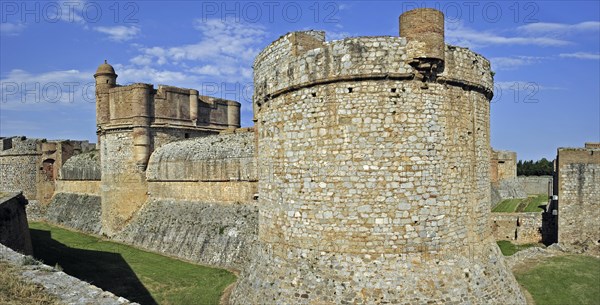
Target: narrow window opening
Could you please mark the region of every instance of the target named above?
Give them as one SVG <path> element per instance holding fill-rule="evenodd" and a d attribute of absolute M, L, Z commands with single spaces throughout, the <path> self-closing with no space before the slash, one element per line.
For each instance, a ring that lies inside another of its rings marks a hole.
<path fill-rule="evenodd" d="M 184 133 L 184 138 L 186 138 L 186 139 L 190 137 L 189 133 Z"/>
<path fill-rule="evenodd" d="M 391 90 L 389 90 L 393 93 L 396 93 L 397 89 L 395 88 L 391 88 Z"/>
<path fill-rule="evenodd" d="M 348 93 L 352 93 L 353 92 L 353 88 L 351 87 L 348 88 Z"/>

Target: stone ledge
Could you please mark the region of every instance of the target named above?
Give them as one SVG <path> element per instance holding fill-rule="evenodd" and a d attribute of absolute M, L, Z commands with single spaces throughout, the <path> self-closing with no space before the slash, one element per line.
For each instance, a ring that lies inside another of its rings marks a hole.
<path fill-rule="evenodd" d="M 109 292 L 87 283 L 65 273 L 43 264 L 31 265 L 23 265 L 23 261 L 27 260 L 27 256 L 14 251 L 0 244 L 0 260 L 5 261 L 18 268 L 21 275 L 24 281 L 42 285 L 48 293 L 56 296 L 63 302 L 67 304 L 109 305 L 120 304 L 140 304 L 131 302 L 123 297 L 119 297 Z"/>

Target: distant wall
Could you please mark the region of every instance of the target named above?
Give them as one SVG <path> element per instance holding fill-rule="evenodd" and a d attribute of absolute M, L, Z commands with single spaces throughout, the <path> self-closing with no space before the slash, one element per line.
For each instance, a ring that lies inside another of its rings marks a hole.
<path fill-rule="evenodd" d="M 517 244 L 534 243 L 538 243 L 542 241 L 542 214 L 537 212 L 535 213 L 491 213 L 491 222 L 493 235 L 496 240 L 508 240 Z"/>
<path fill-rule="evenodd" d="M 241 205 L 225 205 L 197 202 L 162 200 L 155 200 L 147 203 L 123 231 L 117 234 L 114 239 L 134 246 L 199 263 L 227 268 L 241 269 L 247 263 L 250 247 L 256 242 L 258 226 L 258 208 L 254 205 L 247 204 Z"/>
<path fill-rule="evenodd" d="M 250 129 L 238 129 L 238 130 L 210 136 L 173 142 L 156 149 L 151 156 L 146 173 L 148 184 L 148 200 L 121 232 L 116 234 L 115 239 L 136 246 L 200 263 L 228 268 L 240 269 L 246 263 L 250 246 L 255 242 L 257 235 L 258 211 L 254 197 L 257 192 L 257 170 L 256 166 L 254 132 Z"/>
<path fill-rule="evenodd" d="M 517 174 L 517 170 L 516 166 L 517 162 L 517 156 L 516 152 L 499 150 L 493 150 L 492 148 L 491 155 L 490 172 L 490 176 L 491 182 L 497 182 L 506 179 L 511 179 L 515 178 Z"/>
<path fill-rule="evenodd" d="M 40 139 L 29 139 L 25 137 L 12 137 L 2 139 L 2 145 L 0 145 L 0 190 L 7 192 L 23 192 L 24 196 L 30 200 L 36 199 L 37 193 L 37 181 L 38 161 L 41 155 L 40 146 Z"/>
<path fill-rule="evenodd" d="M 558 242 L 568 244 L 590 243 L 600 244 L 600 148 L 559 148 L 557 159 L 558 197 Z"/>
<path fill-rule="evenodd" d="M 522 187 L 523 191 L 528 195 L 548 194 L 548 185 L 552 183 L 552 176 L 519 176 L 516 178 L 518 182 Z"/>
<path fill-rule="evenodd" d="M 522 198 L 526 198 L 527 194 L 524 190 L 521 182 L 515 178 L 510 179 L 504 179 L 494 183 L 491 183 L 491 207 L 493 207 L 503 200 L 507 199 Z"/>
<path fill-rule="evenodd" d="M 0 243 L 16 251 L 26 254 L 32 254 L 32 248 L 30 234 L 27 219 L 25 206 L 27 205 L 27 199 L 20 193 L 5 194 L 5 193 L 0 195 Z"/>

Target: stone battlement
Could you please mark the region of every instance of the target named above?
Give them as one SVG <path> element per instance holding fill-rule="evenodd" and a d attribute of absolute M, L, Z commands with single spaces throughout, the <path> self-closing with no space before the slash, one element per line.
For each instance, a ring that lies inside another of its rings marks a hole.
<path fill-rule="evenodd" d="M 255 92 L 254 99 L 259 107 L 267 100 L 290 90 L 296 90 L 322 84 L 344 81 L 371 79 L 403 80 L 416 78 L 424 79 L 418 63 L 415 63 L 415 56 L 419 56 L 415 46 L 410 44 L 406 38 L 389 36 L 355 37 L 325 42 L 325 32 L 318 31 L 291 32 L 281 37 L 266 48 L 258 55 L 254 64 L 255 72 Z M 444 57 L 443 68 L 437 75 L 436 81 L 463 87 L 470 87 L 491 95 L 493 88 L 493 80 L 491 74 L 489 61 L 482 56 L 465 48 L 446 45 L 442 45 Z"/>

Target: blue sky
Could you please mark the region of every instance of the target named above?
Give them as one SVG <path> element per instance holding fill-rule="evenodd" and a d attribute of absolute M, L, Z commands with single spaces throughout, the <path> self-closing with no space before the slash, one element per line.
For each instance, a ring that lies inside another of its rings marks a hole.
<path fill-rule="evenodd" d="M 446 14 L 446 43 L 468 47 L 490 59 L 496 75 L 495 97 L 491 105 L 491 141 L 494 148 L 517 151 L 519 159 L 555 158 L 556 147 L 581 147 L 585 141 L 600 141 L 600 1 L 479 2 L 443 1 L 347 1 L 343 2 L 321 1 L 284 2 L 152 1 L 131 2 L 70 0 L 66 1 L 0 1 L 0 136 L 21 135 L 32 137 L 86 139 L 95 142 L 94 69 L 106 59 L 115 67 L 120 84 L 143 82 L 200 89 L 203 94 L 237 100 L 242 103 L 242 125 L 251 126 L 252 61 L 255 55 L 272 41 L 290 31 L 311 29 L 326 30 L 328 40 L 353 36 L 398 35 L 398 17 L 403 11 L 418 7 L 436 7 Z"/>

